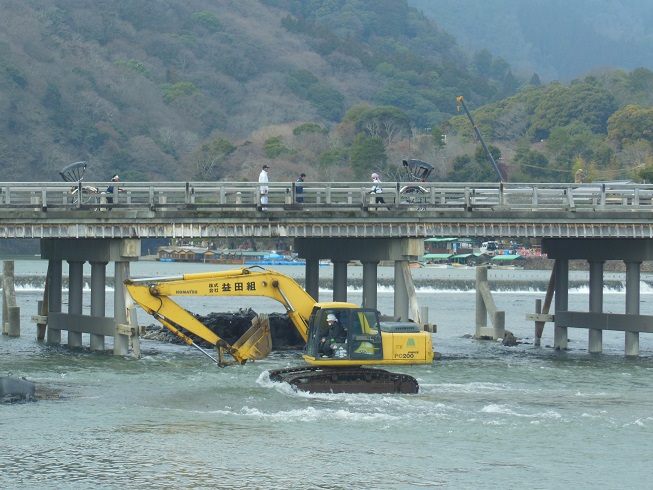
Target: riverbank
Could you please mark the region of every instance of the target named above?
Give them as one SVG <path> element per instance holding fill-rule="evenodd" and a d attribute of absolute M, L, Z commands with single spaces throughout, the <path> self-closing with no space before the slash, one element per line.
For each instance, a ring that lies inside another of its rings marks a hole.
<path fill-rule="evenodd" d="M 554 260 L 544 257 L 526 257 L 526 259 L 523 263 L 523 268 L 530 270 L 552 270 L 554 262 Z M 625 262 L 618 260 L 609 260 L 604 262 L 604 271 L 609 272 L 625 272 Z M 589 271 L 589 265 L 586 260 L 569 260 L 569 271 Z M 653 261 L 643 261 L 641 267 L 641 272 L 653 272 Z"/>
<path fill-rule="evenodd" d="M 555 260 L 540 256 L 525 257 L 525 260 L 520 262 L 520 267 L 516 267 L 517 270 L 528 270 L 551 271 Z M 604 271 L 609 272 L 625 272 L 625 262 L 617 260 L 609 260 L 604 263 Z M 569 260 L 569 271 L 589 271 L 589 266 L 587 260 Z M 653 272 L 653 261 L 643 261 L 641 267 L 641 272 Z M 158 261 L 158 255 L 147 255 L 139 257 L 139 261 Z M 438 266 L 427 265 L 426 268 L 438 268 Z M 350 266 L 350 270 L 355 269 L 359 264 Z M 417 267 L 414 269 L 419 269 L 424 267 Z M 239 264 L 234 264 L 235 268 Z"/>
<path fill-rule="evenodd" d="M 528 267 L 511 269 L 497 268 L 488 268 L 487 275 L 491 290 L 497 292 L 511 292 L 516 293 L 528 291 L 544 295 L 550 282 L 552 259 L 530 259 Z M 477 268 L 472 266 L 431 266 L 409 269 L 417 292 L 475 292 Z M 167 277 L 180 274 L 238 269 L 245 266 L 204 263 L 194 263 L 162 262 L 150 260 L 141 260 L 130 263 L 130 274 L 131 278 L 156 277 Z M 22 291 L 44 291 L 47 261 L 35 259 L 21 262 L 15 277 L 16 288 Z M 614 270 L 619 269 L 617 261 L 609 261 L 603 275 L 605 291 L 620 292 L 625 291 L 625 271 Z M 589 272 L 584 261 L 571 261 L 569 275 L 569 290 L 586 290 L 589 284 Z M 380 291 L 390 291 L 394 290 L 395 270 L 394 266 L 378 266 L 377 271 L 377 284 Z M 350 294 L 363 289 L 363 266 L 350 265 L 347 269 L 347 278 L 348 290 Z M 319 299 L 325 299 L 333 286 L 333 266 L 319 267 Z M 305 267 L 281 265 L 266 267 L 291 277 L 305 288 Z M 642 270 L 640 277 L 643 287 L 653 289 L 653 274 L 648 267 Z M 112 270 L 108 268 L 106 282 L 108 288 L 113 288 L 113 279 Z M 85 267 L 85 281 L 90 284 L 90 267 Z M 64 270 L 63 285 L 67 287 L 68 279 L 67 270 Z"/>

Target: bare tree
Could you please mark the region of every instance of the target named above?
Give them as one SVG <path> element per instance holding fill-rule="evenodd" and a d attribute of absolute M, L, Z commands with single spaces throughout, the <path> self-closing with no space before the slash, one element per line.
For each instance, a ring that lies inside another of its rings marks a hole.
<path fill-rule="evenodd" d="M 139 171 L 150 179 L 155 181 L 176 180 L 178 177 L 178 169 L 172 156 L 163 152 L 159 146 L 151 138 L 144 136 L 135 136 L 129 140 L 128 144 L 129 152 L 135 161 L 134 170 Z"/>
<path fill-rule="evenodd" d="M 501 114 L 494 123 L 494 136 L 497 140 L 512 141 L 518 140 L 526 134 L 531 117 L 527 113 L 527 108 L 525 103 L 520 103 L 512 106 Z"/>
<path fill-rule="evenodd" d="M 643 167 L 650 163 L 653 158 L 653 150 L 648 142 L 643 140 L 638 141 L 624 146 L 622 150 L 616 153 L 616 159 L 619 164 L 619 167 L 631 170 L 635 170 Z"/>

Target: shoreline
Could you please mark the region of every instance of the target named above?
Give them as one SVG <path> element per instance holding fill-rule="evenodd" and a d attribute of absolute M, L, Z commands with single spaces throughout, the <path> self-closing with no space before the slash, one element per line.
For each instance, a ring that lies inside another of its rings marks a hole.
<path fill-rule="evenodd" d="M 252 267 L 240 264 L 221 264 L 194 262 L 159 262 L 155 260 L 139 260 L 131 263 L 130 275 L 135 278 L 176 275 L 183 273 L 220 271 Z M 551 268 L 546 266 L 554 264 L 552 259 L 531 260 L 522 268 L 488 268 L 487 272 L 489 283 L 533 283 L 545 288 L 551 276 Z M 470 266 L 427 265 L 422 267 L 411 267 L 410 271 L 416 286 L 438 286 L 440 281 L 466 285 L 475 283 L 477 266 Z M 37 259 L 23 262 L 23 267 L 16 268 L 16 277 L 23 276 L 26 281 L 30 275 L 36 278 L 46 275 L 47 261 Z M 586 283 L 590 280 L 587 261 L 575 260 L 570 262 L 569 283 Z M 625 263 L 617 261 L 607 261 L 603 274 L 604 282 L 616 281 L 621 282 L 625 281 L 625 270 L 617 270 Z M 263 267 L 288 276 L 301 283 L 305 278 L 305 267 L 281 265 Z M 377 269 L 377 277 L 379 285 L 392 285 L 395 274 L 394 266 L 380 265 Z M 347 268 L 347 279 L 350 284 L 362 284 L 363 266 L 351 264 Z M 653 272 L 649 272 L 653 262 L 643 262 L 639 279 L 644 282 L 653 282 Z M 319 267 L 320 284 L 329 283 L 333 278 L 333 266 Z M 108 270 L 107 279 L 112 278 L 111 270 Z M 152 275 L 153 265 L 158 273 Z M 19 258 L 11 260 L 25 260 Z M 63 277 L 67 277 L 66 270 Z"/>

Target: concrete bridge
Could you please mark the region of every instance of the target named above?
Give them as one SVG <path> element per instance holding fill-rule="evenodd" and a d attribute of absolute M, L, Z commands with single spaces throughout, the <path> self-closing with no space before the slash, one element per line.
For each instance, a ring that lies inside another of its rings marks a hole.
<path fill-rule="evenodd" d="M 191 238 L 218 237 L 363 238 L 428 238 L 433 236 L 539 238 L 653 238 L 653 185 L 619 184 L 500 184 L 444 183 L 389 183 L 384 185 L 384 204 L 377 204 L 366 183 L 303 183 L 303 203 L 297 203 L 295 183 L 270 183 L 268 211 L 262 211 L 257 183 L 196 182 L 176 183 L 122 183 L 111 196 L 97 191 L 99 184 L 41 183 L 0 183 L 0 238 L 136 238 L 159 237 Z M 107 197 L 112 197 L 114 203 L 107 203 Z"/>
<path fill-rule="evenodd" d="M 297 189 L 294 182 L 269 183 L 269 202 L 265 211 L 261 206 L 258 183 L 199 182 L 121 183 L 111 196 L 99 191 L 101 184 L 91 182 L 66 183 L 0 183 L 0 238 L 41 238 L 43 258 L 49 260 L 49 279 L 48 340 L 57 343 L 62 329 L 69 329 L 69 345 L 81 345 L 81 333 L 91 333 L 91 348 L 102 348 L 101 336 L 114 335 L 114 352 L 124 355 L 136 333 L 129 330 L 122 291 L 116 287 L 114 318 L 106 318 L 103 307 L 105 266 L 115 261 L 116 285 L 129 276 L 129 262 L 138 259 L 140 238 L 293 237 L 296 251 L 306 260 L 306 289 L 318 299 L 319 259 L 330 259 L 334 265 L 334 300 L 346 301 L 347 262 L 357 259 L 363 263 L 363 305 L 376 308 L 376 267 L 380 261 L 395 261 L 395 318 L 407 320 L 411 306 L 408 263 L 423 254 L 423 239 L 438 236 L 542 239 L 542 250 L 555 260 L 555 315 L 541 316 L 539 321 L 555 321 L 555 347 L 566 349 L 566 328 L 589 328 L 591 352 L 600 352 L 602 329 L 623 330 L 626 336 L 626 355 L 639 355 L 638 334 L 653 331 L 653 318 L 639 313 L 639 277 L 641 261 L 653 260 L 653 186 L 620 183 L 564 184 L 384 183 L 383 203 L 377 203 L 368 183 L 303 183 L 303 203 L 296 203 Z M 626 264 L 626 311 L 622 315 L 602 313 L 603 264 L 607 260 L 623 260 Z M 590 312 L 567 312 L 568 260 L 587 259 L 590 267 Z M 91 316 L 81 313 L 81 265 L 90 261 L 93 273 Z M 68 261 L 71 282 L 68 314 L 61 313 L 61 279 L 63 261 Z"/>

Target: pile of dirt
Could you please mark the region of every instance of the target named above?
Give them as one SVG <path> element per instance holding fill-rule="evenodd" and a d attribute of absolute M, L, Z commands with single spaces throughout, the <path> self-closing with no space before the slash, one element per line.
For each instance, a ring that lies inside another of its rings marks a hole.
<path fill-rule="evenodd" d="M 205 316 L 195 314 L 195 318 L 206 326 L 214 333 L 230 344 L 234 344 L 252 325 L 252 321 L 258 314 L 250 308 L 235 312 L 217 313 L 210 313 Z M 269 319 L 273 350 L 286 350 L 303 348 L 304 342 L 287 315 L 282 313 L 272 313 L 268 315 Z M 181 344 L 184 342 L 164 327 L 157 325 L 151 325 L 146 328 L 147 331 L 143 338 L 158 340 Z M 190 336 L 196 344 L 204 348 L 212 348 L 211 344 L 191 334 Z"/>

